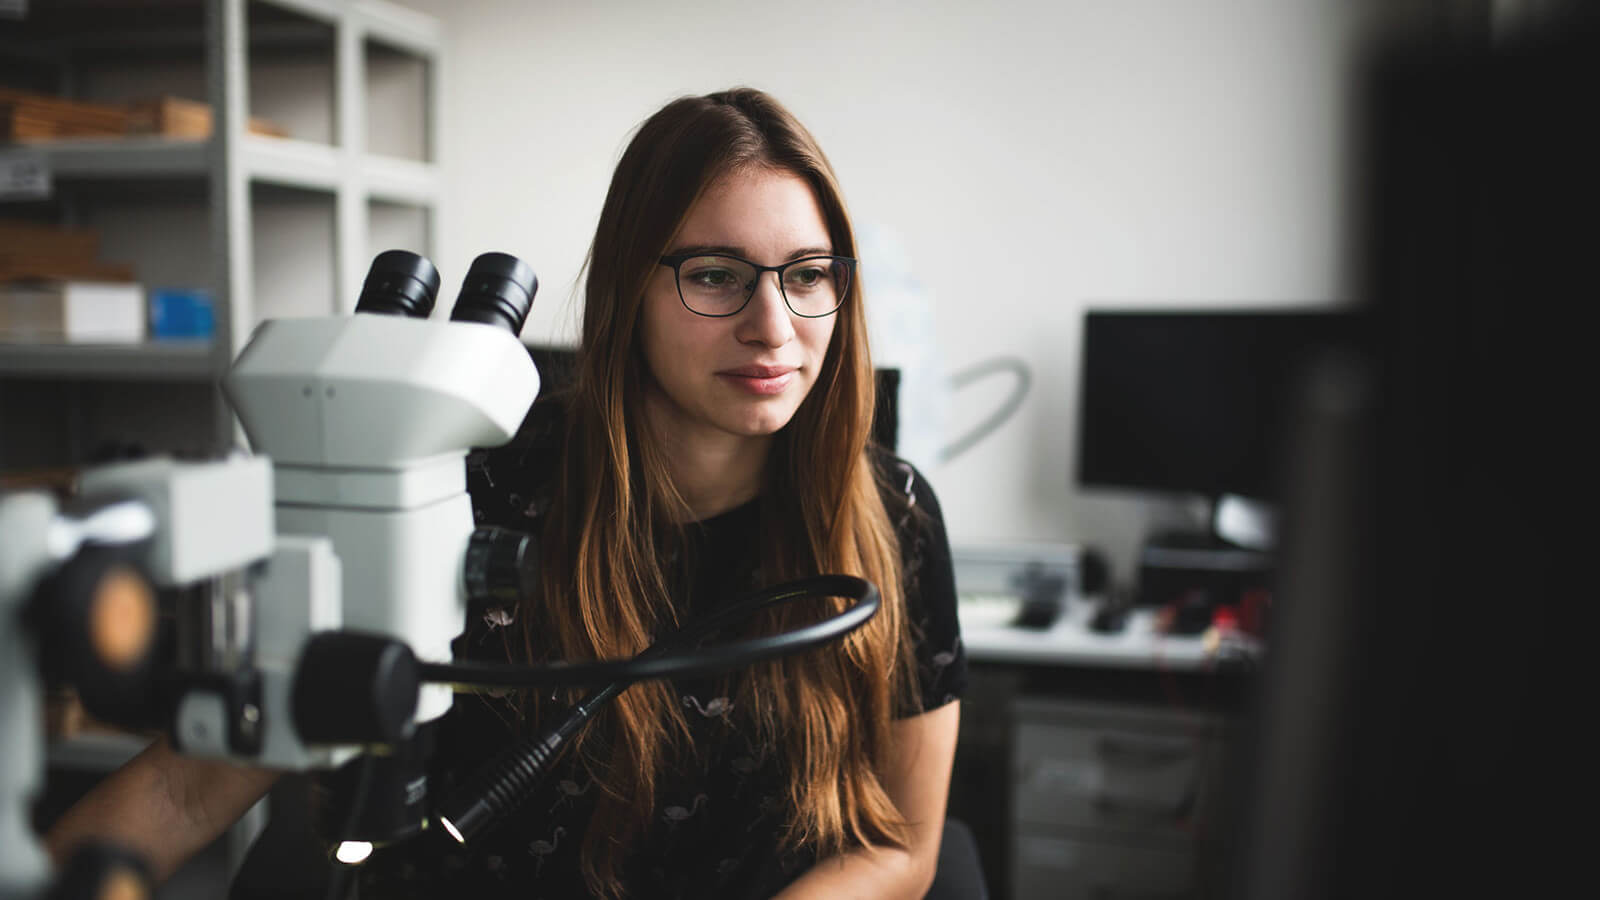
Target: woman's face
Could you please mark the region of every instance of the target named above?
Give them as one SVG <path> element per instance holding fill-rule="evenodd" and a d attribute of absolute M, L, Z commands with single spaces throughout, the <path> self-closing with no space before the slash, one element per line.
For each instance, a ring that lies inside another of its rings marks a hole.
<path fill-rule="evenodd" d="M 792 315 L 779 288 L 776 273 L 763 272 L 747 305 L 735 315 L 718 318 L 695 315 L 681 302 L 671 266 L 658 266 L 644 297 L 641 322 L 646 361 L 654 380 L 646 400 L 656 421 L 682 439 L 723 436 L 769 436 L 789 422 L 816 381 L 839 313 L 815 319 Z M 705 250 L 738 256 L 762 265 L 778 265 L 800 257 L 834 252 L 822 213 L 809 183 L 793 173 L 756 168 L 734 172 L 715 181 L 690 210 L 669 255 Z"/>

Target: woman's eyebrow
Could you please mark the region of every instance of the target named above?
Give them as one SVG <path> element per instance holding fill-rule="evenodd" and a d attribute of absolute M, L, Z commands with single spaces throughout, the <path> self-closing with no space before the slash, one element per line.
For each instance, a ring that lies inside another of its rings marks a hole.
<path fill-rule="evenodd" d="M 672 251 L 669 255 L 717 255 L 745 257 L 749 254 L 745 248 L 733 245 L 689 245 Z"/>
<path fill-rule="evenodd" d="M 673 256 L 688 255 L 714 255 L 733 256 L 748 259 L 750 255 L 745 247 L 734 245 L 690 245 L 675 250 L 668 254 Z M 832 249 L 824 247 L 807 247 L 794 250 L 787 256 L 787 260 L 794 260 L 810 256 L 833 255 Z"/>
<path fill-rule="evenodd" d="M 798 259 L 809 256 L 821 256 L 832 255 L 834 251 L 830 248 L 818 247 L 809 247 L 792 251 L 789 257 L 790 260 Z"/>

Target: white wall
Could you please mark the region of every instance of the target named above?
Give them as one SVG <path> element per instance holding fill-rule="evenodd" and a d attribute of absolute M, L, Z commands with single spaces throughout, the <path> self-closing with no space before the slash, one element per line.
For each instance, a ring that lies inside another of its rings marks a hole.
<path fill-rule="evenodd" d="M 1072 484 L 1079 331 L 1085 305 L 1306 304 L 1338 300 L 1344 291 L 1341 103 L 1349 53 L 1339 0 L 1100 0 L 895 3 L 821 0 L 802 5 L 726 0 L 554 2 L 507 0 L 405 0 L 440 19 L 447 41 L 441 158 L 448 173 L 439 262 L 448 283 L 460 278 L 473 254 L 494 248 L 519 255 L 533 263 L 543 283 L 525 339 L 571 341 L 577 323 L 576 281 L 613 165 L 633 127 L 673 97 L 746 83 L 772 92 L 812 128 L 836 166 L 857 223 L 897 241 L 920 286 L 939 366 L 947 373 L 997 355 L 1019 355 L 1035 373 L 1034 389 L 1017 416 L 991 438 L 945 465 L 921 458 L 940 493 L 954 540 L 1055 540 L 1101 544 L 1124 575 L 1136 541 L 1151 519 L 1175 513 L 1179 504 L 1101 492 L 1081 496 Z M 950 432 L 981 417 L 1005 392 L 1002 378 L 945 398 Z M 900 333 L 878 335 L 882 347 L 916 363 Z"/>

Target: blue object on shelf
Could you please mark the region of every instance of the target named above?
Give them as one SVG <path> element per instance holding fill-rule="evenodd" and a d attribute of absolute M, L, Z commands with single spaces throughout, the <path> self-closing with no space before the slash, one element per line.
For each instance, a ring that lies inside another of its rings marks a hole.
<path fill-rule="evenodd" d="M 202 289 L 158 288 L 151 291 L 148 298 L 150 317 L 150 336 L 154 339 L 210 339 L 214 333 L 214 320 L 213 301 L 210 292 Z"/>

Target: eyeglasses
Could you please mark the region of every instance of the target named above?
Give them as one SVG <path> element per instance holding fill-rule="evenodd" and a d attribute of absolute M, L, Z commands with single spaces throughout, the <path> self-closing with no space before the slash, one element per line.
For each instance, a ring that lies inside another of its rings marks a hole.
<path fill-rule="evenodd" d="M 659 264 L 673 268 L 680 298 L 687 310 L 702 316 L 725 317 L 737 314 L 748 304 L 762 275 L 768 271 L 776 272 L 780 291 L 789 309 L 797 316 L 808 318 L 824 317 L 837 311 L 846 296 L 857 262 L 854 258 L 825 255 L 804 257 L 776 266 L 765 266 L 734 256 L 698 253 L 662 256 Z"/>

